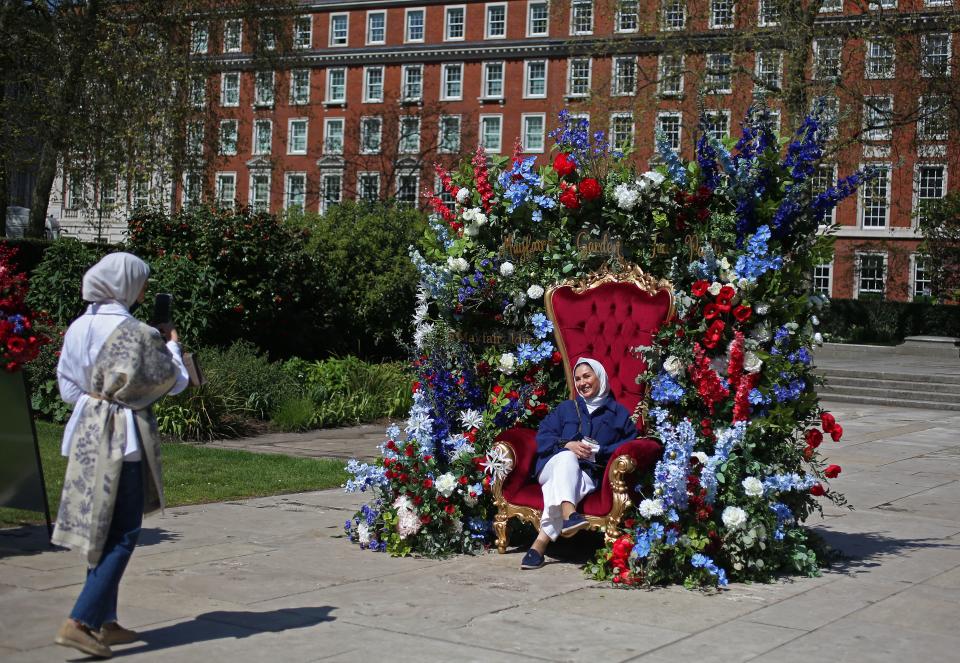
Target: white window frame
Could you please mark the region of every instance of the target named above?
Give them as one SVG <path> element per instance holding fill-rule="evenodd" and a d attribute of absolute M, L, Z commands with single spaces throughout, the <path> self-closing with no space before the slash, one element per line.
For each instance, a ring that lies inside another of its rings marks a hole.
<path fill-rule="evenodd" d="M 728 109 L 711 109 L 713 108 L 704 110 L 705 116 L 716 116 L 723 117 L 726 128 L 723 136 L 713 136 L 721 142 L 730 136 L 731 122 L 731 111 Z"/>
<path fill-rule="evenodd" d="M 671 144 L 671 148 L 676 152 L 680 152 L 682 145 L 683 115 L 681 111 L 659 111 L 656 116 L 655 133 L 662 131 L 662 119 L 669 117 L 677 118 L 676 145 Z M 666 131 L 661 132 L 669 139 L 670 135 Z"/>
<path fill-rule="evenodd" d="M 382 151 L 383 133 L 383 118 L 378 115 L 369 115 L 365 116 L 361 116 L 359 120 L 359 143 L 358 150 L 360 155 L 369 155 L 378 154 Z M 377 138 L 375 148 L 368 145 L 366 129 L 368 121 L 376 121 L 378 126 L 376 134 Z"/>
<path fill-rule="evenodd" d="M 503 114 L 480 114 L 478 123 L 479 129 L 479 143 L 483 146 L 487 153 L 498 154 L 502 152 L 503 143 L 502 139 L 503 129 Z M 486 134 L 484 125 L 486 120 L 492 120 L 497 119 L 499 123 L 499 128 L 497 134 L 497 147 L 488 147 L 485 143 Z"/>
<path fill-rule="evenodd" d="M 191 77 L 189 83 L 189 89 L 190 103 L 193 108 L 202 109 L 206 107 L 207 99 L 207 81 L 206 77 L 200 75 Z"/>
<path fill-rule="evenodd" d="M 614 31 L 619 34 L 633 34 L 639 32 L 640 20 L 640 4 L 639 0 L 619 0 L 614 20 Z M 632 14 L 635 18 L 635 23 L 633 28 L 624 28 L 622 18 Z M 632 13 L 622 13 L 622 9 L 624 1 L 633 3 L 634 9 Z"/>
<path fill-rule="evenodd" d="M 859 299 L 861 294 L 880 294 L 881 298 L 885 298 L 889 273 L 888 260 L 888 256 L 887 252 L 879 251 L 856 251 L 854 255 L 854 268 L 853 272 L 854 282 L 854 299 Z M 879 292 L 874 290 L 862 291 L 861 286 L 862 273 L 861 260 L 866 257 L 882 257 L 882 288 Z"/>
<path fill-rule="evenodd" d="M 268 118 L 255 118 L 253 122 L 252 139 L 251 154 L 256 156 L 263 155 L 268 155 L 272 153 L 273 124 L 272 120 Z M 260 149 L 262 133 L 260 129 L 263 125 L 267 127 L 266 133 L 268 137 L 266 149 Z"/>
<path fill-rule="evenodd" d="M 303 213 L 306 209 L 307 173 L 302 171 L 290 171 L 284 173 L 284 193 L 283 206 L 284 210 L 296 209 Z M 294 178 L 302 178 L 302 202 L 298 205 L 294 204 L 292 200 L 292 192 L 293 188 L 291 183 Z"/>
<path fill-rule="evenodd" d="M 249 172 L 248 183 L 248 205 L 254 212 L 264 212 L 269 213 L 270 209 L 271 191 L 271 172 L 267 169 L 256 169 Z M 259 177 L 266 177 L 266 199 L 259 204 L 255 201 L 256 190 L 254 180 Z"/>
<path fill-rule="evenodd" d="M 549 3 L 542 0 L 528 0 L 527 5 L 527 12 L 525 34 L 526 37 L 544 37 L 549 35 L 550 25 L 550 14 Z M 543 32 L 533 32 L 533 23 L 534 19 L 533 12 L 533 7 L 543 7 L 546 9 L 545 28 Z"/>
<path fill-rule="evenodd" d="M 949 123 L 945 121 L 941 127 L 945 130 L 937 133 L 933 133 L 927 123 L 931 117 L 935 117 L 938 109 L 936 108 L 931 111 L 925 109 L 932 99 L 943 99 L 943 105 L 938 108 L 945 108 L 949 102 L 946 98 L 946 95 L 925 95 L 920 97 L 917 124 L 917 140 L 925 142 L 946 141 L 949 137 Z"/>
<path fill-rule="evenodd" d="M 241 78 L 240 72 L 232 71 L 230 72 L 221 72 L 221 84 L 220 107 L 238 107 L 240 104 Z M 228 78 L 236 81 L 236 99 L 230 102 L 227 98 L 227 82 Z"/>
<path fill-rule="evenodd" d="M 410 65 L 403 65 L 401 71 L 401 101 L 406 102 L 421 102 L 423 98 L 423 72 L 424 68 L 422 64 L 414 64 Z M 416 96 L 408 94 L 408 72 L 415 70 L 419 73 L 419 92 Z"/>
<path fill-rule="evenodd" d="M 920 49 L 921 62 L 920 67 L 921 75 L 925 78 L 947 78 L 951 75 L 952 55 L 952 35 L 949 31 L 945 33 L 937 33 L 923 34 L 919 37 L 921 42 Z M 946 37 L 946 63 L 945 67 L 942 71 L 932 72 L 928 69 L 926 62 L 928 56 L 927 49 L 930 38 L 935 36 L 938 37 Z"/>
<path fill-rule="evenodd" d="M 346 47 L 349 46 L 349 20 L 350 16 L 349 12 L 336 12 L 329 14 L 328 28 L 329 32 L 328 39 L 328 46 L 332 48 Z M 334 23 L 338 19 L 345 19 L 345 26 L 343 32 L 342 42 L 337 40 Z"/>
<path fill-rule="evenodd" d="M 710 0 L 709 11 L 708 27 L 713 30 L 730 29 L 735 27 L 736 15 L 736 4 L 737 0 Z M 729 13 L 729 21 L 724 23 L 719 23 L 715 21 L 716 16 L 715 9 L 715 5 L 719 2 L 725 3 Z"/>
<path fill-rule="evenodd" d="M 380 189 L 381 173 L 377 171 L 358 171 L 356 175 L 357 184 L 356 185 L 356 194 L 357 200 L 364 201 L 376 201 L 380 199 Z M 363 178 L 372 177 L 376 182 L 376 186 L 375 195 L 371 198 L 363 196 L 363 188 L 362 184 Z"/>
<path fill-rule="evenodd" d="M 440 95 L 440 101 L 458 101 L 463 99 L 464 75 L 465 65 L 461 62 L 454 62 L 450 63 L 442 63 L 441 68 Z M 459 94 L 452 95 L 448 93 L 449 72 L 455 68 L 459 73 Z"/>
<path fill-rule="evenodd" d="M 829 188 L 836 185 L 838 176 L 838 167 L 836 163 L 820 163 L 818 168 L 830 169 L 830 179 L 827 188 Z M 833 226 L 836 222 L 836 217 L 837 209 L 835 205 L 823 219 L 829 223 L 821 223 L 819 227 L 823 228 L 828 225 Z M 811 178 L 811 185 L 820 176 L 816 168 Z M 813 190 L 812 192 L 814 197 L 823 191 Z"/>
<path fill-rule="evenodd" d="M 546 140 L 546 113 L 521 113 L 521 138 L 522 148 L 525 153 L 534 154 L 539 154 L 544 153 Z M 528 120 L 540 119 L 539 147 L 532 146 L 528 140 L 530 133 L 528 133 Z"/>
<path fill-rule="evenodd" d="M 684 78 L 685 58 L 684 54 L 670 53 L 666 53 L 658 55 L 658 78 L 657 83 L 658 95 L 661 97 L 678 97 L 683 96 L 684 90 Z M 679 76 L 668 76 L 667 68 L 669 63 L 674 61 L 675 59 L 679 59 Z M 670 87 L 666 86 L 669 81 Z"/>
<path fill-rule="evenodd" d="M 706 53 L 705 62 L 704 83 L 709 94 L 732 94 L 732 86 L 734 59 L 732 52 L 721 51 L 717 52 Z M 726 70 L 726 87 L 712 87 L 709 80 L 711 67 L 710 66 L 710 59 L 716 57 L 726 56 L 729 60 L 729 66 Z"/>
<path fill-rule="evenodd" d="M 876 179 L 871 180 L 863 183 L 859 190 L 857 198 L 858 206 L 857 214 L 858 228 L 869 231 L 882 231 L 886 230 L 890 227 L 892 166 L 888 163 L 876 163 L 871 165 L 885 169 L 886 173 L 885 182 L 885 191 L 884 198 L 885 202 L 884 215 L 884 220 L 882 225 L 865 225 L 865 215 L 867 210 L 866 201 L 866 197 L 869 190 L 874 186 Z"/>
<path fill-rule="evenodd" d="M 757 80 L 756 86 L 756 90 L 764 94 L 775 92 L 782 90 L 783 84 L 783 51 L 775 50 L 769 50 L 767 51 L 757 51 L 755 57 L 755 76 Z M 767 79 L 767 57 L 773 57 L 776 65 L 775 72 L 775 86 L 771 86 Z M 763 81 L 762 86 L 760 81 Z"/>
<path fill-rule="evenodd" d="M 295 50 L 308 50 L 312 48 L 313 34 L 313 14 L 298 15 L 293 22 L 293 40 L 292 45 Z M 305 23 L 306 29 L 301 29 Z"/>
<path fill-rule="evenodd" d="M 423 43 L 425 39 L 426 25 L 426 7 L 416 7 L 406 8 L 404 16 L 404 43 Z M 420 27 L 421 33 L 420 38 L 410 38 L 410 32 L 411 28 L 410 19 L 410 15 L 419 12 L 422 16 L 422 23 Z"/>
<path fill-rule="evenodd" d="M 347 86 L 347 67 L 330 67 L 325 70 L 326 76 L 325 97 L 324 104 L 329 105 L 345 105 L 347 96 L 346 94 Z M 342 97 L 334 97 L 332 93 L 334 86 L 332 80 L 332 75 L 336 72 L 342 72 L 343 78 L 343 93 Z"/>
<path fill-rule="evenodd" d="M 287 133 L 287 155 L 307 155 L 309 148 L 309 119 L 304 117 L 288 118 Z M 293 140 L 295 123 L 302 123 L 304 127 L 303 149 L 295 149 Z"/>
<path fill-rule="evenodd" d="M 209 21 L 193 21 L 191 24 L 191 31 L 190 54 L 193 55 L 206 54 L 209 49 Z M 200 36 L 202 33 L 202 41 Z"/>
<path fill-rule="evenodd" d="M 547 97 L 548 89 L 548 79 L 549 61 L 546 59 L 530 59 L 524 61 L 524 67 L 523 98 L 528 99 L 542 99 Z M 541 63 L 543 66 L 543 94 L 534 94 L 530 92 L 530 85 L 531 81 L 530 74 L 530 66 L 535 63 Z"/>
<path fill-rule="evenodd" d="M 443 41 L 464 41 L 466 34 L 466 13 L 467 15 L 466 5 L 448 5 L 444 7 Z M 451 27 L 450 18 L 455 10 L 460 10 L 462 16 L 461 35 L 456 37 L 451 36 Z"/>
<path fill-rule="evenodd" d="M 223 34 L 223 42 L 222 44 L 224 53 L 235 53 L 242 52 L 243 42 L 243 23 L 242 19 L 229 19 L 224 21 Z M 228 32 L 236 27 L 236 44 L 228 47 Z"/>
<path fill-rule="evenodd" d="M 417 207 L 420 195 L 420 172 L 413 169 L 405 169 L 397 172 L 395 178 L 395 201 L 400 205 L 411 205 Z M 400 186 L 401 178 L 408 178 L 406 177 L 414 178 L 414 184 L 412 188 L 413 192 L 413 200 L 401 200 L 399 196 L 401 188 Z"/>
<path fill-rule="evenodd" d="M 949 185 L 948 176 L 948 165 L 944 162 L 936 161 L 915 163 L 914 170 L 913 201 L 912 207 L 911 224 L 915 229 L 919 224 L 921 220 L 920 207 L 923 201 L 938 200 L 943 198 L 947 194 Z M 927 168 L 938 168 L 942 169 L 942 182 L 940 197 L 921 196 L 921 171 Z"/>
<path fill-rule="evenodd" d="M 571 36 L 580 35 L 591 35 L 594 33 L 595 21 L 595 16 L 593 0 L 571 0 L 570 6 L 569 33 Z M 577 25 L 579 18 L 577 9 L 589 9 L 589 28 L 584 29 Z"/>
<path fill-rule="evenodd" d="M 866 141 L 877 142 L 890 142 L 893 137 L 894 99 L 893 95 L 869 95 L 864 97 L 862 120 L 862 139 Z M 885 99 L 889 101 L 889 122 L 887 126 L 870 128 L 869 123 L 870 119 L 876 108 L 874 100 L 878 100 Z"/>
<path fill-rule="evenodd" d="M 779 26 L 781 22 L 781 14 L 779 6 L 776 4 L 780 0 L 758 0 L 757 18 L 759 27 L 772 27 Z M 769 15 L 776 12 L 776 19 L 771 19 Z"/>
<path fill-rule="evenodd" d="M 813 44 L 814 55 L 813 62 L 813 79 L 819 81 L 839 81 L 842 77 L 843 38 L 838 36 L 833 36 L 829 37 L 819 37 L 814 39 Z M 824 75 L 822 71 L 823 67 L 823 59 L 822 52 L 828 49 L 835 50 L 836 56 L 836 61 L 835 74 L 831 75 Z"/>
<path fill-rule="evenodd" d="M 239 120 L 230 118 L 232 119 L 223 119 L 219 121 L 218 140 L 218 154 L 225 156 L 237 156 L 239 149 L 238 143 L 239 141 Z M 232 126 L 233 144 L 231 148 L 225 141 L 226 136 L 224 128 Z"/>
<path fill-rule="evenodd" d="M 611 92 L 611 96 L 635 96 L 637 92 L 638 68 L 638 58 L 635 56 L 616 56 L 612 58 Z M 633 68 L 633 76 L 632 87 L 629 89 L 622 89 L 620 84 L 621 80 L 620 73 L 620 64 L 625 61 L 631 63 Z"/>
<path fill-rule="evenodd" d="M 365 45 L 382 45 L 386 43 L 386 36 L 388 28 L 388 16 L 386 10 L 368 10 L 366 13 L 366 22 Z M 374 39 L 372 36 L 372 28 L 371 24 L 372 20 L 375 16 L 382 16 L 383 20 L 383 38 L 379 40 Z"/>
<path fill-rule="evenodd" d="M 327 212 L 331 206 L 343 203 L 343 194 L 344 174 L 342 170 L 329 170 L 331 171 L 321 172 L 320 179 L 319 211 L 322 215 Z M 328 199 L 328 193 L 329 189 L 328 182 L 335 177 L 339 182 L 337 189 L 337 194 L 335 199 Z"/>
<path fill-rule="evenodd" d="M 438 120 L 438 124 L 437 139 L 438 143 L 437 148 L 438 153 L 447 154 L 456 154 L 461 152 L 463 119 L 461 115 L 457 114 L 449 114 L 445 115 L 441 115 Z M 456 119 L 457 123 L 457 141 L 455 146 L 450 147 L 446 147 L 443 142 L 445 135 L 445 126 L 444 121 L 448 119 Z"/>
<path fill-rule="evenodd" d="M 183 172 L 181 187 L 181 204 L 185 207 L 190 207 L 200 204 L 203 199 L 203 179 L 199 172 Z M 194 185 L 196 186 L 195 197 L 190 194 L 194 192 Z"/>
<path fill-rule="evenodd" d="M 823 0 L 819 13 L 828 13 L 839 12 L 843 10 L 843 0 Z"/>
<path fill-rule="evenodd" d="M 666 31 L 681 31 L 686 28 L 688 19 L 686 2 L 683 0 L 660 0 L 659 6 L 660 16 L 660 22 L 661 30 Z M 673 5 L 680 4 L 682 9 L 682 20 L 680 25 L 671 25 L 667 23 L 667 17 L 668 5 Z"/>
<path fill-rule="evenodd" d="M 215 173 L 215 202 L 220 208 L 234 209 L 237 199 L 237 173 L 234 171 L 220 171 Z M 233 191 L 233 195 L 228 205 L 224 205 L 224 188 L 223 183 L 230 180 Z"/>
<path fill-rule="evenodd" d="M 501 100 L 504 98 L 506 83 L 506 62 L 502 60 L 497 61 L 487 61 L 483 62 L 482 71 L 482 79 L 481 98 L 484 100 Z M 499 66 L 500 76 L 499 80 L 500 86 L 499 94 L 491 94 L 489 88 L 491 80 L 488 75 L 491 68 Z"/>
<path fill-rule="evenodd" d="M 506 39 L 508 28 L 508 2 L 493 2 L 486 4 L 484 12 L 485 18 L 484 39 Z M 495 35 L 491 33 L 491 10 L 499 7 L 503 9 L 503 33 Z"/>
<path fill-rule="evenodd" d="M 398 119 L 398 135 L 397 154 L 416 154 L 420 152 L 422 141 L 422 119 L 417 115 L 401 115 Z M 416 142 L 414 143 L 409 137 L 411 134 L 404 132 L 404 125 L 411 120 L 416 120 L 417 131 L 416 132 Z M 409 145 L 404 142 L 410 140 Z"/>
<path fill-rule="evenodd" d="M 254 106 L 271 108 L 275 105 L 276 87 L 276 76 L 274 71 L 256 71 L 254 74 L 254 86 L 255 90 L 254 99 Z M 265 90 L 261 83 L 261 77 L 269 74 L 269 87 Z M 266 91 L 268 93 L 265 97 L 263 94 Z"/>
<path fill-rule="evenodd" d="M 311 69 L 295 69 L 290 71 L 289 80 L 289 91 L 290 105 L 305 105 L 310 103 L 311 89 Z M 297 87 L 295 83 L 296 79 L 298 73 L 306 73 L 306 84 L 305 88 L 306 92 L 305 98 L 301 99 L 297 98 L 296 93 Z"/>
<path fill-rule="evenodd" d="M 897 51 L 896 44 L 892 37 L 876 36 L 865 40 L 864 67 L 864 78 L 871 80 L 883 80 L 894 79 L 896 75 L 896 55 Z M 877 58 L 870 57 L 873 46 L 882 42 L 889 43 L 890 47 L 890 65 L 888 69 L 873 71 L 871 65 L 871 61 Z"/>
<path fill-rule="evenodd" d="M 917 272 L 920 265 L 929 260 L 929 257 L 917 252 L 910 253 L 909 278 L 909 284 L 910 300 L 914 300 L 917 296 L 932 297 L 932 287 L 933 283 L 931 266 L 927 264 L 924 269 L 926 277 L 925 282 L 930 283 L 931 289 L 930 294 L 925 294 L 922 292 L 918 292 L 917 282 Z"/>
<path fill-rule="evenodd" d="M 322 148 L 323 155 L 342 155 L 344 151 L 346 125 L 345 118 L 341 117 L 331 117 L 329 118 L 324 118 L 324 130 Z M 339 147 L 330 145 L 331 131 L 331 127 L 339 125 Z"/>
<path fill-rule="evenodd" d="M 633 112 L 629 111 L 618 111 L 610 114 L 609 123 L 609 136 L 611 148 L 615 150 L 623 150 L 622 143 L 617 141 L 617 133 L 615 129 L 618 120 L 629 119 L 630 123 L 629 138 L 629 144 L 626 149 L 633 148 L 636 144 L 636 121 Z"/>
<path fill-rule="evenodd" d="M 811 289 L 814 293 L 825 294 L 828 298 L 832 298 L 833 294 L 833 284 L 834 262 L 832 259 L 831 262 L 814 265 L 811 277 Z M 817 278 L 825 278 L 827 288 L 823 290 L 817 288 Z M 817 274 L 817 269 L 826 270 L 826 275 L 820 275 Z"/>
<path fill-rule="evenodd" d="M 569 98 L 584 98 L 590 95 L 592 88 L 592 69 L 593 59 L 590 57 L 571 57 L 567 59 L 567 83 L 566 96 Z M 574 92 L 573 87 L 573 83 L 574 63 L 580 63 L 585 61 L 587 63 L 586 92 Z"/>
<path fill-rule="evenodd" d="M 363 91 L 362 95 L 363 103 L 381 103 L 384 99 L 384 89 L 385 67 L 381 65 L 363 66 Z M 370 76 L 372 71 L 378 71 L 380 76 L 379 89 L 379 96 L 370 96 Z"/>

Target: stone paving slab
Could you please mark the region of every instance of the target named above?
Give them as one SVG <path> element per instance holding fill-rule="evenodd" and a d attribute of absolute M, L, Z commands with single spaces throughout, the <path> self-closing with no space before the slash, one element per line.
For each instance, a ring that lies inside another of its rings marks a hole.
<path fill-rule="evenodd" d="M 622 590 L 584 578 L 579 566 L 590 552 L 576 540 L 551 549 L 550 563 L 538 571 L 520 571 L 518 550 L 442 560 L 399 558 L 359 550 L 344 541 L 341 524 L 361 503 L 360 497 L 335 490 L 176 508 L 146 521 L 144 534 L 121 588 L 121 620 L 140 631 L 145 641 L 115 648 L 115 657 L 139 661 L 364 661 L 388 659 L 392 661 L 679 661 L 925 661 L 955 660 L 960 647 L 960 443 L 957 413 L 826 403 L 846 428 L 845 440 L 820 447 L 845 469 L 834 485 L 848 495 L 856 510 L 829 506 L 809 523 L 846 557 L 819 578 L 786 578 L 770 584 L 737 584 L 712 596 L 675 587 L 648 590 Z M 73 653 L 51 644 L 52 636 L 74 600 L 84 575 L 82 560 L 71 552 L 47 548 L 43 527 L 0 531 L 0 659 L 7 661 L 75 661 Z M 355 446 L 375 450 L 380 431 L 355 440 Z"/>

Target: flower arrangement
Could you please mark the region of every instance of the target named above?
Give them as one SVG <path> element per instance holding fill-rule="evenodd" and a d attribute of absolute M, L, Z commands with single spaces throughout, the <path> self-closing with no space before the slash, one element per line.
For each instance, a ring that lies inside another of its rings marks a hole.
<path fill-rule="evenodd" d="M 661 139 L 657 168 L 640 174 L 586 122 L 561 111 L 553 162 L 540 168 L 518 148 L 511 158 L 487 157 L 480 150 L 453 174 L 438 168 L 439 182 L 455 202 L 447 207 L 437 193 L 425 193 L 436 211 L 425 251 L 410 254 L 422 277 L 414 320 L 418 378 L 406 431 L 389 430 L 382 457 L 372 464 L 351 462 L 348 490 L 372 490 L 374 500 L 346 524 L 350 538 L 367 548 L 395 553 L 445 554 L 480 550 L 490 529 L 492 478 L 509 468 L 489 451 L 498 432 L 518 423 L 535 427 L 551 406 L 566 398 L 560 356 L 550 340 L 552 325 L 544 313 L 543 294 L 549 285 L 629 262 L 674 284 L 676 313 L 660 327 L 651 346 L 635 348 L 648 367 L 636 380 L 648 385 L 649 434 L 661 440 L 665 451 L 654 472 L 635 487 L 641 497 L 624 520 L 621 535 L 587 566 L 588 574 L 623 586 L 680 582 L 690 586 L 722 586 L 731 580 L 764 580 L 781 571 L 815 574 L 821 561 L 803 523 L 822 497 L 843 505 L 845 499 L 827 486 L 842 470 L 837 466 L 824 467 L 818 449 L 826 435 L 839 442 L 843 427 L 818 405 L 810 351 L 819 341 L 816 312 L 828 303 L 808 289 L 813 266 L 829 259 L 833 238 L 820 230 L 827 212 L 873 173 L 859 171 L 824 192 L 812 193 L 810 180 L 825 141 L 816 116 L 807 117 L 791 141 L 779 142 L 765 108 L 749 111 L 739 140 L 725 144 L 704 132 L 697 145 L 695 162 L 685 163 Z M 583 238 L 618 240 L 623 253 L 595 250 Z"/>
<path fill-rule="evenodd" d="M 37 357 L 43 345 L 49 342 L 49 338 L 36 327 L 38 316 L 32 312 L 25 302 L 28 289 L 27 275 L 15 270 L 12 261 L 17 249 L 0 243 L 0 356 L 5 372 L 15 372 Z"/>

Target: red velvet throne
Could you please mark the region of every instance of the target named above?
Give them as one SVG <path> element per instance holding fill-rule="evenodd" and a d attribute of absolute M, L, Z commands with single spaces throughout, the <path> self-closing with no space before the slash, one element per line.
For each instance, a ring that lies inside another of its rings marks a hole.
<path fill-rule="evenodd" d="M 640 437 L 644 430 L 642 409 L 645 386 L 636 382 L 636 377 L 646 369 L 645 364 L 631 348 L 649 345 L 659 326 L 673 314 L 674 307 L 672 286 L 669 282 L 648 276 L 635 266 L 620 273 L 600 273 L 577 283 L 566 283 L 549 289 L 545 296 L 547 314 L 553 323 L 556 342 L 561 353 L 571 397 L 575 396 L 572 362 L 583 355 L 600 361 L 607 370 L 611 395 L 633 413 L 638 429 L 638 438 L 621 446 L 608 463 L 600 486 L 578 505 L 578 511 L 584 515 L 593 529 L 602 529 L 608 541 L 616 537 L 622 516 L 632 503 L 634 475 L 650 471 L 662 454 L 662 447 L 655 440 Z M 543 504 L 541 486 L 531 474 L 536 452 L 535 429 L 516 427 L 499 434 L 492 452 L 508 459 L 509 472 L 495 478 L 493 491 L 497 512 L 494 522 L 498 551 L 504 553 L 508 544 L 507 522 L 513 516 L 539 526 Z"/>

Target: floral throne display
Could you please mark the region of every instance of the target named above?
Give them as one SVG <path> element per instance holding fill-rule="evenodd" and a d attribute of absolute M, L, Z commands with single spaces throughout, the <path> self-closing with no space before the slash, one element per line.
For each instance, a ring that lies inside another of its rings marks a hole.
<path fill-rule="evenodd" d="M 646 275 L 635 265 L 621 272 L 590 275 L 583 281 L 549 288 L 545 294 L 546 312 L 553 325 L 571 398 L 576 396 L 573 381 L 573 362 L 583 356 L 594 358 L 607 368 L 612 396 L 632 413 L 640 437 L 644 432 L 642 409 L 645 386 L 636 382 L 636 377 L 646 371 L 646 364 L 633 348 L 648 346 L 659 329 L 673 314 L 673 295 L 670 283 Z M 539 527 L 543 505 L 542 490 L 531 472 L 536 453 L 535 429 L 518 426 L 498 434 L 491 455 L 505 458 L 511 471 L 494 476 L 492 491 L 497 512 L 493 524 L 498 551 L 504 554 L 509 543 L 507 521 L 513 516 Z M 662 447 L 655 439 L 641 438 L 626 443 L 608 460 L 600 487 L 585 498 L 578 507 L 592 528 L 602 530 L 611 545 L 618 535 L 622 517 L 631 505 L 638 474 L 649 472 L 662 454 Z"/>
<path fill-rule="evenodd" d="M 582 353 L 608 363 L 618 400 L 641 413 L 639 431 L 652 455 L 634 460 L 620 455 L 594 500 L 610 499 L 611 508 L 584 509 L 601 521 L 606 540 L 585 572 L 621 586 L 681 583 L 689 587 L 722 587 L 732 580 L 768 580 L 781 573 L 818 574 L 827 552 L 804 522 L 826 500 L 843 506 L 845 498 L 829 486 L 842 469 L 826 463 L 819 449 L 826 439 L 841 440 L 843 428 L 819 403 L 811 353 L 820 342 L 818 312 L 830 302 L 809 288 L 814 266 L 830 261 L 834 245 L 828 212 L 875 174 L 868 169 L 826 184 L 819 175 L 827 135 L 815 114 L 801 120 L 792 138 L 779 138 L 770 113 L 762 105 L 748 110 L 739 138 L 720 140 L 701 126 L 693 161 L 685 162 L 660 135 L 652 170 L 637 172 L 627 152 L 607 143 L 603 131 L 591 131 L 587 120 L 561 112 L 552 161 L 542 167 L 518 148 L 511 157 L 488 156 L 481 148 L 454 173 L 437 166 L 438 192 L 424 192 L 434 212 L 422 244 L 410 252 L 421 279 L 413 326 L 413 405 L 405 425 L 390 426 L 377 461 L 348 463 L 347 491 L 365 492 L 370 498 L 344 526 L 349 539 L 367 550 L 438 556 L 506 547 L 506 522 L 513 514 L 535 522 L 539 496 L 528 479 L 530 436 L 553 406 L 570 397 L 569 365 Z M 664 281 L 662 308 L 639 332 L 617 330 L 623 310 L 583 309 L 567 300 L 576 289 L 547 290 L 555 284 L 587 283 L 597 274 L 627 282 L 636 266 Z"/>

